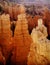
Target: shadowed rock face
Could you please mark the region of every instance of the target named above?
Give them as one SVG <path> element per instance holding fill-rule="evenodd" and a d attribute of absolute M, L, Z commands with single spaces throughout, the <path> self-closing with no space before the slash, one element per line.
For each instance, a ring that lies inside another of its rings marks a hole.
<path fill-rule="evenodd" d="M 50 38 L 50 11 L 46 9 L 46 11 L 44 13 L 43 19 L 45 23 L 45 25 L 47 28 L 49 40 Z"/>

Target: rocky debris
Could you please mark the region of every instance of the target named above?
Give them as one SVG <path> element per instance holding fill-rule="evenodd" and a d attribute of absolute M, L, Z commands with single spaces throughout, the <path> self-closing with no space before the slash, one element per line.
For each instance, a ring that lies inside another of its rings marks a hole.
<path fill-rule="evenodd" d="M 46 65 L 50 64 L 50 51 L 49 53 L 50 49 L 50 42 L 47 38 L 47 34 L 48 36 L 47 32 L 47 28 L 43 25 L 40 24 L 40 26 L 38 25 L 37 27 L 33 29 L 31 35 L 33 42 L 31 45 L 30 50 L 28 57 L 28 65 L 34 65 L 32 64 L 37 65 Z M 40 21 L 39 20 L 39 22 L 40 22 Z"/>

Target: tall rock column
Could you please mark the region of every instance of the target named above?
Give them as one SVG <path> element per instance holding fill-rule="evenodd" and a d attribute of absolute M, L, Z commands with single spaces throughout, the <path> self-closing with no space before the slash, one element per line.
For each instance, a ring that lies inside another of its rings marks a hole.
<path fill-rule="evenodd" d="M 31 43 L 30 51 L 28 57 L 28 65 L 50 65 L 50 51 L 49 53 L 50 49 L 50 40 L 47 39 L 47 34 L 48 36 L 47 32 L 47 28 L 42 24 L 42 20 L 40 18 L 38 21 L 38 26 L 32 30 L 31 36 L 33 41 L 32 45 Z"/>
<path fill-rule="evenodd" d="M 29 34 L 28 29 L 28 23 L 26 19 L 26 15 L 25 14 L 21 14 L 19 15 L 18 16 L 18 20 L 16 24 L 16 27 L 14 35 L 14 42 L 15 40 L 14 44 L 15 42 L 15 47 L 14 54 L 12 58 L 12 59 L 14 63 L 13 57 L 14 59 L 14 55 L 15 57 L 16 64 L 25 65 L 26 61 L 27 63 L 27 58 L 30 47 L 30 45 L 32 42 L 32 40 Z"/>
<path fill-rule="evenodd" d="M 6 59 L 7 59 L 9 55 L 12 48 L 11 45 L 12 47 L 12 34 L 10 28 L 10 18 L 8 14 L 4 14 L 2 15 L 1 16 L 2 28 L 2 41 L 1 42 L 3 55 L 4 55 Z"/>

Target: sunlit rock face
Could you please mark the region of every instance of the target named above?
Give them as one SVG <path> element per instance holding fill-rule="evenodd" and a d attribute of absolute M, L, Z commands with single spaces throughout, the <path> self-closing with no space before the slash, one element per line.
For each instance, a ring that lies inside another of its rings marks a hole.
<path fill-rule="evenodd" d="M 38 20 L 39 18 L 43 19 L 43 17 L 38 15 L 36 15 L 33 17 L 29 15 L 27 15 L 28 25 L 29 32 L 31 32 L 33 28 L 36 28 L 34 27 L 38 26 Z M 45 24 L 45 22 L 43 21 L 44 26 Z"/>
<path fill-rule="evenodd" d="M 13 21 L 13 24 L 14 22 L 17 22 L 15 23 L 16 24 L 16 27 L 14 32 L 14 37 L 12 37 L 12 30 L 11 30 L 11 25 L 12 24 L 10 20 L 10 17 L 9 14 L 3 14 L 0 16 L 0 35 L 2 36 L 0 37 L 0 47 L 1 47 L 0 60 L 1 61 L 6 64 L 5 65 L 8 64 L 9 62 L 12 63 L 12 65 L 14 64 L 15 65 L 16 64 L 16 65 L 24 65 L 27 64 L 27 56 L 28 56 L 28 53 L 30 51 L 30 45 L 32 42 L 31 36 L 29 35 L 29 32 L 28 32 L 28 22 L 26 18 L 25 9 L 23 9 L 24 7 L 21 6 L 21 8 L 18 9 L 21 9 L 21 11 L 20 11 L 20 15 L 18 15 L 18 20 L 17 21 Z M 14 8 L 13 8 L 14 11 Z M 10 13 L 10 14 L 12 14 Z M 10 7 L 11 8 L 11 7 Z M 21 8 L 22 8 L 22 9 Z M 9 11 L 10 11 L 10 10 Z M 16 17 L 16 16 L 15 16 Z M 2 35 L 1 34 L 2 34 Z M 2 38 L 1 38 L 2 37 Z M 2 40 L 1 40 L 2 39 Z"/>
<path fill-rule="evenodd" d="M 20 13 L 24 14 L 26 10 L 26 8 L 24 7 L 25 6 L 21 4 L 19 8 L 20 9 Z"/>
<path fill-rule="evenodd" d="M 16 26 L 14 34 L 14 38 L 15 42 L 14 41 L 15 50 L 13 51 L 13 55 L 11 59 L 11 60 L 14 64 L 14 61 L 17 65 L 17 63 L 21 65 L 25 65 L 23 64 L 27 63 L 27 56 L 29 51 L 30 45 L 32 42 L 32 40 L 29 34 L 28 29 L 28 23 L 26 17 L 26 15 L 25 14 L 21 14 L 19 15 L 18 16 L 18 20 L 16 24 Z M 16 60 L 13 60 L 14 59 Z"/>
<path fill-rule="evenodd" d="M 8 39 L 11 38 L 11 34 L 10 25 L 10 18 L 8 14 L 3 14 L 1 17 L 2 29 L 2 35 L 5 40 L 8 36 Z"/>
<path fill-rule="evenodd" d="M 46 65 L 50 64 L 50 51 L 49 53 L 50 49 L 50 41 L 46 38 L 48 34 L 47 33 L 47 29 L 43 24 L 39 23 L 41 21 L 42 23 L 42 20 L 38 20 L 38 26 L 32 30 L 31 37 L 32 37 L 33 43 L 31 44 L 30 51 L 28 57 L 28 65 L 34 65 L 32 64 L 37 65 Z"/>
<path fill-rule="evenodd" d="M 10 53 L 11 55 L 11 52 L 10 52 L 12 49 L 12 37 L 11 39 L 12 35 L 10 28 L 10 18 L 8 14 L 3 14 L 2 16 L 1 14 L 1 18 L 0 16 L 2 26 L 1 27 L 2 31 L 1 29 L 1 35 L 2 33 L 1 40 L 2 38 L 0 45 L 2 54 L 3 54 L 6 60 L 6 62 L 9 56 Z"/>

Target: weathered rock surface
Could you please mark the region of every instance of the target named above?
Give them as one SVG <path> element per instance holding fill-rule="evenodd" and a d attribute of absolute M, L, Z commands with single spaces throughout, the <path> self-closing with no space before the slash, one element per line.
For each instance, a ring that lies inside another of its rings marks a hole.
<path fill-rule="evenodd" d="M 27 62 L 27 58 L 30 47 L 30 45 L 32 42 L 31 36 L 29 35 L 28 28 L 28 24 L 26 19 L 26 15 L 25 14 L 21 14 L 19 15 L 18 16 L 18 20 L 16 24 L 16 27 L 14 35 L 14 40 L 15 42 L 14 43 L 15 49 L 13 53 L 12 59 L 12 61 L 15 62 L 16 60 L 16 63 L 20 63 L 18 64 L 23 65 Z M 13 61 L 14 58 L 16 59 L 14 60 Z M 15 56 L 16 57 L 14 57 L 14 56 Z"/>
<path fill-rule="evenodd" d="M 1 15 L 1 19 L 0 17 L 1 21 L 0 21 L 2 25 L 1 26 L 1 35 L 2 33 L 1 37 L 1 41 L 0 46 L 2 50 L 1 51 L 6 60 L 7 61 L 10 54 L 11 54 L 13 44 L 12 46 L 12 34 L 10 28 L 10 19 L 8 14 L 5 14 Z"/>
<path fill-rule="evenodd" d="M 39 26 L 33 29 L 31 35 L 33 42 L 31 45 L 30 50 L 28 57 L 28 65 L 49 65 L 50 63 L 50 42 L 47 38 L 47 34 L 48 36 L 47 32 L 47 28 L 43 25 L 41 26 L 39 28 Z"/>

